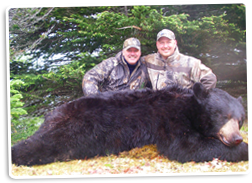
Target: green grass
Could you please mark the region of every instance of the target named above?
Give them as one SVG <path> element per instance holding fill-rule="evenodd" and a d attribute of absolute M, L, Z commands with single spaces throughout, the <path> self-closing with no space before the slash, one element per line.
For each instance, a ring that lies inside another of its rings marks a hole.
<path fill-rule="evenodd" d="M 217 159 L 213 159 L 213 161 L 200 163 L 190 162 L 183 164 L 175 161 L 171 161 L 164 157 L 159 155 L 155 145 L 148 145 L 141 148 L 135 148 L 130 151 L 123 152 L 118 155 L 111 155 L 103 157 L 96 157 L 91 159 L 85 160 L 75 160 L 67 162 L 55 162 L 50 164 L 37 166 L 31 166 L 33 167 L 11 165 L 12 167 L 11 173 L 16 179 L 20 176 L 46 176 L 69 175 L 79 176 L 84 175 L 101 175 L 107 174 L 111 175 L 115 174 L 118 175 L 133 174 L 137 175 L 150 174 L 156 175 L 161 173 L 162 174 L 191 173 L 218 172 L 247 172 L 249 168 L 249 162 L 247 161 L 237 162 L 237 163 L 222 161 Z M 243 138 L 246 143 L 248 139 L 246 133 L 242 133 Z"/>
<path fill-rule="evenodd" d="M 152 158 L 148 157 L 141 157 L 137 158 L 129 155 L 121 157 L 120 155 L 118 156 L 112 155 L 104 157 L 98 157 L 87 160 L 75 160 L 67 162 L 57 162 L 45 165 L 36 166 L 30 167 L 22 166 L 18 167 L 12 164 L 12 175 L 16 177 L 17 176 L 35 176 L 68 175 L 86 175 L 115 174 L 152 174 L 161 173 L 165 174 L 176 173 L 193 173 L 216 172 L 247 172 L 249 165 L 248 161 L 235 163 L 230 162 L 222 161 L 215 159 L 209 162 L 199 163 L 191 162 L 182 164 L 175 161 L 171 161 L 164 157 L 159 155 L 155 155 L 156 151 L 154 146 L 146 146 L 142 148 L 136 150 L 139 151 L 143 150 L 144 152 L 149 151 L 149 155 L 151 154 Z"/>
<path fill-rule="evenodd" d="M 150 174 L 156 175 L 160 173 L 162 174 L 191 173 L 220 172 L 247 172 L 249 168 L 249 161 L 244 161 L 235 163 L 231 162 L 221 161 L 215 158 L 213 161 L 200 163 L 190 162 L 182 164 L 178 162 L 170 160 L 158 154 L 157 150 L 155 145 L 148 145 L 141 148 L 135 148 L 130 151 L 123 152 L 118 155 L 110 155 L 103 157 L 95 157 L 91 159 L 85 160 L 75 160 L 67 162 L 55 162 L 50 164 L 37 166 L 31 166 L 33 167 L 11 165 L 11 173 L 13 177 L 18 178 L 21 176 L 47 176 L 70 175 L 78 176 L 107 174 L 111 175 L 115 174 L 118 175 L 133 174 L 137 175 Z M 241 134 L 244 139 L 244 141 L 248 143 L 248 126 L 246 122 L 241 129 Z"/>

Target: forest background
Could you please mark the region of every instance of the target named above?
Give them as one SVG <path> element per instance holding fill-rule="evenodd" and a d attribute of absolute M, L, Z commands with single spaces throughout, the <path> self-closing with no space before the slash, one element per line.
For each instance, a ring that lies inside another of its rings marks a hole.
<path fill-rule="evenodd" d="M 147 6 L 116 6 L 41 8 L 14 8 L 8 10 L 9 22 L 9 46 L 10 90 L 11 134 L 13 143 L 25 138 L 33 133 L 43 121 L 43 115 L 57 106 L 82 96 L 81 82 L 85 72 L 103 60 L 114 55 L 122 49 L 123 41 L 130 37 L 137 37 L 141 42 L 143 56 L 157 51 L 155 45 L 157 33 L 164 28 L 171 29 L 175 33 L 180 52 L 201 59 L 204 64 L 211 68 L 218 78 L 217 87 L 224 89 L 234 96 L 242 95 L 246 109 L 247 91 L 247 78 L 246 67 L 247 63 L 246 52 L 246 41 L 245 4 L 210 4 L 208 5 L 169 5 Z"/>

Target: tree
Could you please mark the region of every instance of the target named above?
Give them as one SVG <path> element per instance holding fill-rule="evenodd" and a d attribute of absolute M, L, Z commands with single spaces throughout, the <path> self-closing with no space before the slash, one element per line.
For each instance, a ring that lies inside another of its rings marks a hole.
<path fill-rule="evenodd" d="M 45 31 L 44 22 L 48 15 L 52 12 L 53 8 L 46 9 L 44 8 L 22 8 L 14 9 L 14 8 L 9 10 L 9 23 L 10 43 L 11 47 L 14 52 L 11 56 L 13 57 L 24 52 L 28 52 L 38 46 L 42 40 L 46 38 L 49 33 L 50 33 L 54 26 L 54 25 L 41 34 L 40 36 L 41 30 Z M 27 34 L 31 36 L 27 37 Z"/>
<path fill-rule="evenodd" d="M 156 35 L 161 29 L 166 28 L 173 30 L 176 35 L 180 51 L 183 53 L 191 55 L 201 59 L 203 63 L 211 67 L 217 75 L 218 80 L 233 80 L 246 81 L 246 45 L 245 6 L 237 4 L 229 5 L 199 5 L 153 6 L 87 7 L 49 8 L 25 9 L 11 9 L 10 13 L 10 48 L 12 55 L 10 63 L 11 69 L 11 79 L 19 79 L 25 82 L 20 91 L 24 98 L 22 99 L 25 103 L 25 108 L 29 114 L 33 114 L 40 115 L 58 105 L 82 96 L 81 82 L 82 78 L 86 71 L 104 59 L 113 56 L 122 49 L 122 45 L 124 40 L 129 37 L 137 37 L 141 42 L 143 55 L 156 52 Z M 26 55 L 26 61 L 21 61 L 16 56 L 18 51 Z M 29 26 L 26 23 L 18 24 L 18 20 L 22 20 L 24 17 L 30 22 Z M 21 12 L 15 14 L 11 12 Z M 232 75 L 228 73 L 232 70 Z M 26 29 L 23 27 L 30 27 Z"/>
<path fill-rule="evenodd" d="M 20 80 L 12 80 L 10 83 L 10 94 L 11 92 L 10 99 L 11 117 L 13 122 L 15 122 L 19 119 L 20 115 L 22 115 L 27 114 L 26 110 L 25 110 L 21 107 L 25 104 L 19 100 L 23 98 L 23 97 L 21 93 L 15 88 L 19 88 L 21 85 L 25 84 Z"/>

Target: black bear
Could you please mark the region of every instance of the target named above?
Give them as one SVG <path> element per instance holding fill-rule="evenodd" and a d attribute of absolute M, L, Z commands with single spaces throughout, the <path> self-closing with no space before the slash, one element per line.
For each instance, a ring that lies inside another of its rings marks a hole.
<path fill-rule="evenodd" d="M 87 97 L 83 97 L 63 105 L 57 108 L 53 111 L 45 116 L 45 121 L 34 135 L 25 140 L 18 143 L 12 147 L 12 163 L 19 165 L 27 165 L 44 164 L 56 161 L 65 161 L 73 159 L 82 159 L 99 156 L 126 151 L 136 147 L 140 147 L 149 144 L 157 144 L 157 150 L 171 160 L 176 160 L 180 162 L 195 161 L 195 162 L 210 161 L 214 158 L 230 161 L 237 161 L 248 160 L 248 144 L 244 143 L 239 131 L 243 123 L 245 112 L 239 98 L 234 98 L 227 93 L 219 89 L 206 90 L 201 83 L 196 83 L 192 89 L 185 89 L 175 85 L 159 91 L 145 90 L 117 92 L 105 92 L 100 94 Z"/>

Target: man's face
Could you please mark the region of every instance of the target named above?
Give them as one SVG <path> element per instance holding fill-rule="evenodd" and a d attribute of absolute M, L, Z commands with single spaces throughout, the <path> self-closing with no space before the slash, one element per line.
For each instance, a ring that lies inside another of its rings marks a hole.
<path fill-rule="evenodd" d="M 177 41 L 176 40 L 172 40 L 165 37 L 161 37 L 156 43 L 157 48 L 159 53 L 161 54 L 164 59 L 166 59 L 173 54 L 177 45 Z"/>
<path fill-rule="evenodd" d="M 123 55 L 127 62 L 131 65 L 137 64 L 136 63 L 139 59 L 141 55 L 141 51 L 136 48 L 132 47 L 128 49 L 127 50 L 123 49 Z"/>

